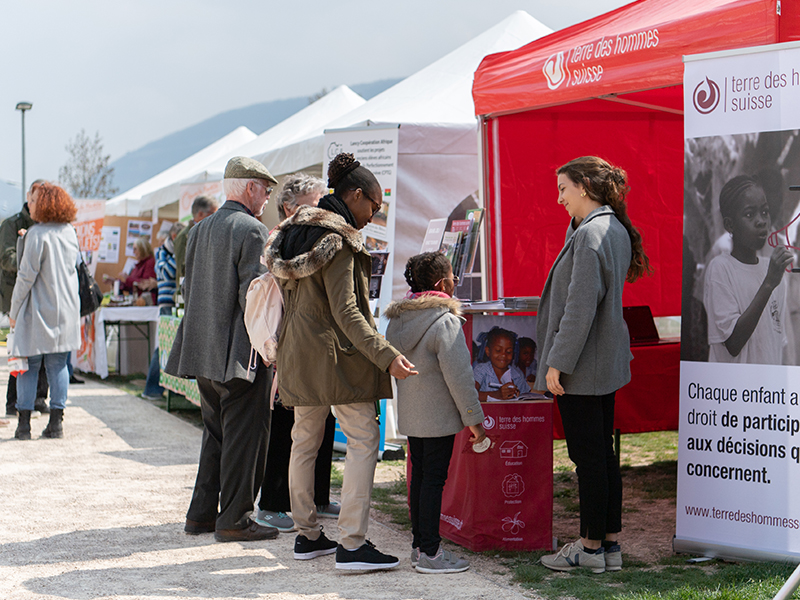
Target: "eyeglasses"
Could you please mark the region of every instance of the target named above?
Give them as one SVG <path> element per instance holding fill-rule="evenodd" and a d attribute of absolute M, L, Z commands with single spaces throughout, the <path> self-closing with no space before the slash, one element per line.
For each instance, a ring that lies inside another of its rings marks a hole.
<path fill-rule="evenodd" d="M 457 286 L 460 280 L 459 277 L 454 275 L 452 278 L 443 278 L 437 281 L 434 285 L 434 287 L 438 286 L 442 281 L 448 280 L 453 281 L 455 287 L 456 286 Z"/>
<path fill-rule="evenodd" d="M 256 183 L 260 185 L 264 188 L 266 196 L 269 197 L 273 190 L 273 187 L 267 185 L 256 179 Z"/>
<path fill-rule="evenodd" d="M 368 194 L 362 189 L 362 194 L 371 202 L 374 207 L 372 211 L 372 216 L 373 216 L 382 208 L 382 204 L 377 202 Z"/>

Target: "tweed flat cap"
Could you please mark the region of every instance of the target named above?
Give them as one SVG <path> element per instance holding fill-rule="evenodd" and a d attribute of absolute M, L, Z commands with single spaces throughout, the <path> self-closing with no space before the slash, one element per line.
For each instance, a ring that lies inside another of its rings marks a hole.
<path fill-rule="evenodd" d="M 279 183 L 269 172 L 265 166 L 259 162 L 251 158 L 239 156 L 231 158 L 227 163 L 224 175 L 224 179 L 262 179 L 268 181 L 273 184 Z"/>

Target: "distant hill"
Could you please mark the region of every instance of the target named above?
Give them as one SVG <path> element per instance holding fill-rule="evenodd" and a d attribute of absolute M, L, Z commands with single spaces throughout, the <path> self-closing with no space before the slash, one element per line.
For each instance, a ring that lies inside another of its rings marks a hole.
<path fill-rule="evenodd" d="M 308 96 L 266 102 L 224 112 L 182 130 L 169 134 L 138 149 L 127 153 L 109 165 L 114 168 L 114 177 L 113 184 L 120 192 L 124 192 L 195 153 L 240 126 L 244 126 L 259 134 L 279 123 L 308 105 Z M 398 83 L 401 79 L 389 79 L 369 83 L 350 86 L 352 90 L 367 100 Z"/>

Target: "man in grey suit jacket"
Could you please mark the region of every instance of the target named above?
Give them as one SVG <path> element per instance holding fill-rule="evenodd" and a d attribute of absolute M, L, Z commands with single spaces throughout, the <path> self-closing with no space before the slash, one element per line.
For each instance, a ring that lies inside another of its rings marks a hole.
<path fill-rule="evenodd" d="M 198 472 L 192 499 L 186 518 L 185 531 L 191 535 L 214 531 L 217 541 L 246 541 L 276 538 L 279 530 L 259 525 L 250 517 L 264 474 L 271 416 L 267 398 L 271 382 L 270 372 L 257 354 L 251 364 L 251 344 L 243 320 L 246 294 L 251 281 L 266 271 L 261 259 L 268 237 L 268 230 L 258 219 L 277 181 L 261 163 L 245 157 L 234 157 L 227 163 L 223 185 L 227 200 L 218 211 L 193 227 L 188 239 L 184 285 L 185 315 L 180 325 L 165 370 L 173 375 L 198 379 L 204 428 Z"/>

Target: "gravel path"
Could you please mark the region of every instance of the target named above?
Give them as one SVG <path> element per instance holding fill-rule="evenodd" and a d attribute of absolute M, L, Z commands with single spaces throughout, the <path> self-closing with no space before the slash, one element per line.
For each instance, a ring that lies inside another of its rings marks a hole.
<path fill-rule="evenodd" d="M 335 571 L 333 555 L 309 561 L 295 561 L 292 557 L 294 534 L 281 534 L 277 540 L 249 543 L 216 543 L 212 535 L 190 536 L 183 533 L 183 521 L 193 485 L 202 431 L 140 399 L 103 384 L 89 381 L 84 385 L 71 386 L 64 424 L 66 438 L 59 440 L 37 439 L 46 424 L 46 415 L 32 421 L 34 440 L 24 443 L 13 438 L 16 421 L 0 429 L 0 491 L 5 509 L 0 512 L 0 596 L 3 600 L 54 599 L 97 600 L 114 598 L 135 599 L 237 599 L 241 598 L 296 599 L 483 599 L 500 600 L 525 598 L 491 560 L 475 556 L 472 570 L 457 575 L 429 576 L 416 573 L 409 564 L 410 534 L 371 520 L 369 536 L 379 549 L 402 557 L 401 566 L 389 572 L 346 574 Z M 4 398 L 7 370 L 4 347 L 0 353 L 0 397 Z M 324 519 L 326 533 L 335 540 L 338 536 L 335 520 Z"/>

